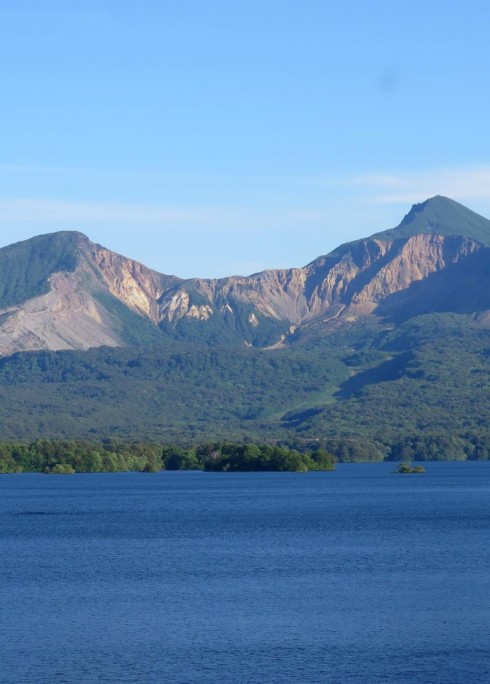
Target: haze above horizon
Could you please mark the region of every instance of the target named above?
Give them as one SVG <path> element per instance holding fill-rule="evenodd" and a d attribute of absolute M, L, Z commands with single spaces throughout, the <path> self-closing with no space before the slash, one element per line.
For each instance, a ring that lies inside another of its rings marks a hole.
<path fill-rule="evenodd" d="M 139 3 L 87 0 L 74 7 L 59 0 L 0 2 L 1 55 L 4 102 L 1 112 L 2 148 L 0 155 L 0 246 L 47 232 L 76 229 L 114 251 L 130 256 L 161 272 L 187 276 L 216 277 L 271 268 L 301 266 L 342 243 L 396 226 L 413 204 L 438 194 L 449 196 L 485 216 L 490 216 L 490 143 L 487 132 L 490 98 L 486 85 L 490 56 L 487 34 L 490 6 L 479 0 L 463 4 L 445 1 L 373 4 L 290 0 L 235 3 L 184 1 L 173 5 L 150 0 Z"/>

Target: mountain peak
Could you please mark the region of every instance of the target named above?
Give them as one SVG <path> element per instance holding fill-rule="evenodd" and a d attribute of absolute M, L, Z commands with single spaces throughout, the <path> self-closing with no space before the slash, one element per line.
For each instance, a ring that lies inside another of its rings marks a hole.
<path fill-rule="evenodd" d="M 454 200 L 440 195 L 437 195 L 418 204 L 414 204 L 398 226 L 392 229 L 375 234 L 371 237 L 386 239 L 393 239 L 410 237 L 417 234 L 427 234 L 451 236 L 462 236 L 469 237 L 490 246 L 490 220 L 487 219 Z"/>
<path fill-rule="evenodd" d="M 53 273 L 62 272 L 74 272 L 79 262 L 80 254 L 80 244 L 89 243 L 88 238 L 81 233 L 74 231 L 61 231 L 42 235 L 12 244 L 0 249 L 0 272 L 2 276 L 0 284 L 0 308 L 13 306 L 50 291 L 49 278 Z"/>

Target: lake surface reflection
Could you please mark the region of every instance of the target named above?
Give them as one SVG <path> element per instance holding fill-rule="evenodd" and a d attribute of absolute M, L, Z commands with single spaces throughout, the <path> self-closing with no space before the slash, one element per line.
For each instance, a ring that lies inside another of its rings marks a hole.
<path fill-rule="evenodd" d="M 68 476 L 10 475 L 0 477 L 1 683 L 33 684 L 110 682 L 133 683 L 282 683 L 295 682 L 448 684 L 490 682 L 490 463 L 427 463 L 425 475 L 394 475 L 393 464 L 341 464 L 334 473 L 226 473 L 92 474 Z"/>

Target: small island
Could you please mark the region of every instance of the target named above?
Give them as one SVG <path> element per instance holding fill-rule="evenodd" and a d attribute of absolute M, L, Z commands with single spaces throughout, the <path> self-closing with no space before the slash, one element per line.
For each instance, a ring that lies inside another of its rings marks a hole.
<path fill-rule="evenodd" d="M 413 465 L 408 462 L 401 462 L 398 466 L 394 472 L 398 474 L 418 474 L 426 472 L 424 466 L 420 465 Z"/>
<path fill-rule="evenodd" d="M 45 474 L 75 474 L 75 470 L 70 464 L 64 463 L 56 463 L 51 466 L 46 466 L 42 472 Z"/>

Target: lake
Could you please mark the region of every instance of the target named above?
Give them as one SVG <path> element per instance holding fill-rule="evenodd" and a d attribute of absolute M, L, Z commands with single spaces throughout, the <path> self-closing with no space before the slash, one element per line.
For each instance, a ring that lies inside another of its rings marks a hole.
<path fill-rule="evenodd" d="M 339 683 L 476 684 L 490 681 L 490 463 L 427 463 L 424 475 L 395 475 L 393 464 L 340 464 L 334 473 L 213 473 L 191 472 L 84 474 L 70 476 L 10 475 L 0 476 L 0 568 L 1 590 L 0 680 L 1 684 L 102 683 Z"/>

